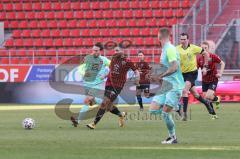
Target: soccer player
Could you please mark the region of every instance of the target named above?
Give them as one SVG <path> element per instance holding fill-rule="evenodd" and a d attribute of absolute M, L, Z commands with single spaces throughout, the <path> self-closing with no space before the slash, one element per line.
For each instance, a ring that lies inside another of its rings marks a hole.
<path fill-rule="evenodd" d="M 96 102 L 95 96 L 100 93 L 98 92 L 102 89 L 100 88 L 105 81 L 104 80 L 107 76 L 108 72 L 106 71 L 110 64 L 110 60 L 105 57 L 100 55 L 102 50 L 103 50 L 103 47 L 101 43 L 97 43 L 93 46 L 92 50 L 93 52 L 85 57 L 84 62 L 81 66 L 81 74 L 84 74 L 83 79 L 83 83 L 86 97 L 84 100 L 84 104 L 82 108 L 79 113 L 78 119 L 77 121 L 74 117 L 70 117 L 74 127 L 78 127 L 77 126 L 80 122 L 81 115 L 84 115 L 84 111 L 85 112 L 89 110 L 89 106 L 91 106 L 97 103 L 100 104 L 100 101 Z"/>
<path fill-rule="evenodd" d="M 144 96 L 148 98 L 153 95 L 152 93 L 150 96 L 150 91 L 149 93 L 150 87 L 150 81 L 148 77 L 147 79 L 147 76 L 150 72 L 151 71 L 151 67 L 150 67 L 149 63 L 144 60 L 144 55 L 143 51 L 139 51 L 138 54 L 139 61 L 135 63 L 136 66 L 140 74 L 140 79 L 139 86 L 136 86 L 136 95 L 138 103 L 140 107 L 140 111 L 144 111 L 143 110 L 142 95 L 141 97 L 142 92 L 144 92 Z"/>
<path fill-rule="evenodd" d="M 181 69 L 185 83 L 185 88 L 184 88 L 182 97 L 183 103 L 183 116 L 182 120 L 187 122 L 187 114 L 188 100 L 188 96 L 189 90 L 193 95 L 194 97 L 206 106 L 207 110 L 209 110 L 209 113 L 213 113 L 210 105 L 208 101 L 201 97 L 197 91 L 196 92 L 195 81 L 197 79 L 198 73 L 197 66 L 197 62 L 196 58 L 197 54 L 202 54 L 204 57 L 204 65 L 202 70 L 204 75 L 206 74 L 206 70 L 208 66 L 208 54 L 200 47 L 189 43 L 189 38 L 188 34 L 184 33 L 183 32 L 180 36 L 180 40 L 181 44 L 177 46 L 177 49 L 180 54 Z"/>
<path fill-rule="evenodd" d="M 211 104 L 212 109 L 214 110 L 213 107 L 212 102 L 215 102 L 216 104 L 216 108 L 218 108 L 220 103 L 220 97 L 216 96 L 215 93 L 217 86 L 219 78 L 221 78 L 223 72 L 225 67 L 225 63 L 216 55 L 212 53 L 209 52 L 210 44 L 206 41 L 202 43 L 201 47 L 205 50 L 208 55 L 209 53 L 209 60 L 208 65 L 207 74 L 202 76 L 202 91 L 205 98 L 211 101 L 210 106 Z M 198 61 L 198 67 L 203 68 L 204 62 L 204 58 L 203 56 L 199 56 Z M 220 72 L 218 73 L 216 64 L 220 64 L 221 68 L 220 67 Z M 212 118 L 213 119 L 214 119 L 218 118 L 214 111 L 214 115 L 213 113 Z"/>
<path fill-rule="evenodd" d="M 101 119 L 107 110 L 114 114 L 118 116 L 119 116 L 119 126 L 122 127 L 124 126 L 124 120 L 126 113 L 124 112 L 121 113 L 119 110 L 113 103 L 123 88 L 127 78 L 127 74 L 128 70 L 132 69 L 134 71 L 136 78 L 136 84 L 139 85 L 139 72 L 136 68 L 134 64 L 134 63 L 127 59 L 121 47 L 115 47 L 115 53 L 113 56 L 109 67 L 110 69 L 107 79 L 105 87 L 104 97 L 93 123 L 88 124 L 87 127 L 94 130 L 97 124 Z"/>
<path fill-rule="evenodd" d="M 169 136 L 166 140 L 162 141 L 162 144 L 173 144 L 177 143 L 177 139 L 175 129 L 175 124 L 171 114 L 172 110 L 177 109 L 179 100 L 180 100 L 184 86 L 184 82 L 180 67 L 180 59 L 179 55 L 175 46 L 171 44 L 170 39 L 170 32 L 167 28 L 164 28 L 160 29 L 158 34 L 158 38 L 161 43 L 162 47 L 162 52 L 160 60 L 160 64 L 165 67 L 167 68 L 167 70 L 159 75 L 155 76 L 151 76 L 152 81 L 162 81 L 162 85 L 163 87 L 165 81 L 171 83 L 172 87 L 172 89 L 167 91 L 163 94 L 155 95 L 150 106 L 150 113 L 158 114 L 162 114 L 163 119 L 166 125 L 168 130 Z M 163 106 L 162 108 L 160 107 Z"/>

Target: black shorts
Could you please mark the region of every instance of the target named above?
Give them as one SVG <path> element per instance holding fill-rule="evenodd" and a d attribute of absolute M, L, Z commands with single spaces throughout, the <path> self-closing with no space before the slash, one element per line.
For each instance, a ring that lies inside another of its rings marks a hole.
<path fill-rule="evenodd" d="M 207 92 L 208 89 L 215 91 L 216 91 L 217 86 L 218 82 L 217 80 L 216 82 L 206 83 L 207 82 L 202 82 L 202 90 L 203 92 Z"/>
<path fill-rule="evenodd" d="M 140 86 L 136 86 L 136 89 L 141 89 L 139 90 L 144 91 L 144 93 L 149 93 L 150 88 L 150 84 L 140 84 Z"/>
<path fill-rule="evenodd" d="M 121 92 L 122 88 L 115 88 L 112 86 L 106 86 L 105 89 L 104 96 L 109 98 L 111 101 L 112 103 L 114 101 Z"/>
<path fill-rule="evenodd" d="M 184 82 L 189 81 L 190 82 L 192 87 L 195 86 L 195 82 L 198 76 L 198 71 L 197 70 L 195 71 L 184 73 L 182 73 L 184 80 Z"/>

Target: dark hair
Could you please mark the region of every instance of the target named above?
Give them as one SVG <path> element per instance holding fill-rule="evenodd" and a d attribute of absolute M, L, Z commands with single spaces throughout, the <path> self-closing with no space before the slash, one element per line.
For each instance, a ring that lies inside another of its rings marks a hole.
<path fill-rule="evenodd" d="M 137 54 L 142 54 L 140 53 L 144 54 L 145 53 L 141 50 L 139 50 Z"/>
<path fill-rule="evenodd" d="M 181 33 L 180 36 L 186 36 L 187 38 L 188 39 L 189 39 L 189 35 L 186 33 Z"/>
<path fill-rule="evenodd" d="M 170 35 L 170 33 L 169 28 L 164 27 L 164 28 L 159 29 L 159 33 L 164 37 L 169 37 Z"/>
<path fill-rule="evenodd" d="M 104 48 L 102 43 L 101 42 L 97 42 L 97 44 L 96 42 L 94 46 L 101 48 L 100 49 L 101 52 Z"/>

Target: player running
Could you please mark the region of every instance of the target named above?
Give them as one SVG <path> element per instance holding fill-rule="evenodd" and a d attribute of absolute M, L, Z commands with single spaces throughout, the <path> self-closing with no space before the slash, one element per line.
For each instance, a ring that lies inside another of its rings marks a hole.
<path fill-rule="evenodd" d="M 100 104 L 100 98 L 98 102 L 97 102 L 95 98 L 98 95 L 103 83 L 105 82 L 104 80 L 106 77 L 108 73 L 108 68 L 110 64 L 110 60 L 105 57 L 100 55 L 100 54 L 103 49 L 103 47 L 101 43 L 97 43 L 93 46 L 92 50 L 93 52 L 85 57 L 84 62 L 80 67 L 81 74 L 83 74 L 83 83 L 86 97 L 84 100 L 84 104 L 82 108 L 79 113 L 77 121 L 74 117 L 70 117 L 74 127 L 77 127 L 83 117 L 84 113 L 88 111 L 89 110 L 89 106 L 91 106 L 97 103 Z"/>
<path fill-rule="evenodd" d="M 139 72 L 136 68 L 134 64 L 134 63 L 127 59 L 126 60 L 126 56 L 123 52 L 122 48 L 118 47 L 115 47 L 115 53 L 112 58 L 110 65 L 110 71 L 107 78 L 104 95 L 103 101 L 101 104 L 93 123 L 88 124 L 87 127 L 94 130 L 97 124 L 101 119 L 107 110 L 114 114 L 118 116 L 119 116 L 119 126 L 122 127 L 124 126 L 124 120 L 126 113 L 124 112 L 121 113 L 117 107 L 113 105 L 113 103 L 123 88 L 127 78 L 127 72 L 131 69 L 133 70 L 137 79 L 135 84 L 139 85 Z"/>
<path fill-rule="evenodd" d="M 170 32 L 167 28 L 163 28 L 159 30 L 158 38 L 161 43 L 162 47 L 162 52 L 160 62 L 162 66 L 167 68 L 167 70 L 163 73 L 159 75 L 155 76 L 151 76 L 151 79 L 155 81 L 162 81 L 162 86 L 166 81 L 172 84 L 172 89 L 164 93 L 159 95 L 155 95 L 155 96 L 152 101 L 150 108 L 150 113 L 162 113 L 162 116 L 168 130 L 169 136 L 166 140 L 162 141 L 162 144 L 173 144 L 177 143 L 177 139 L 175 129 L 175 124 L 173 119 L 171 113 L 173 109 L 177 109 L 178 105 L 178 101 L 180 100 L 183 88 L 184 88 L 184 82 L 180 67 L 180 59 L 179 55 L 175 46 L 171 44 L 170 39 Z M 161 108 L 162 104 L 163 106 L 162 111 Z"/>
<path fill-rule="evenodd" d="M 188 34 L 184 33 L 182 33 L 180 37 L 180 40 L 181 44 L 177 46 L 177 49 L 180 54 L 181 69 L 185 83 L 185 87 L 183 91 L 182 99 L 183 103 L 183 116 L 182 120 L 187 122 L 187 114 L 188 100 L 188 96 L 189 90 L 193 95 L 194 97 L 206 106 L 207 110 L 209 110 L 209 113 L 213 113 L 210 105 L 208 101 L 201 97 L 197 91 L 196 92 L 195 81 L 197 79 L 198 73 L 197 66 L 197 62 L 196 58 L 197 54 L 202 54 L 204 57 L 204 65 L 202 70 L 204 75 L 205 73 L 206 75 L 206 70 L 208 63 L 208 54 L 200 47 L 189 43 L 189 38 Z"/>
<path fill-rule="evenodd" d="M 144 55 L 143 51 L 139 51 L 138 54 L 139 62 L 134 63 L 139 71 L 140 75 L 140 79 L 139 86 L 136 86 L 136 95 L 138 103 L 140 107 L 140 111 L 144 111 L 143 110 L 142 95 L 141 97 L 142 92 L 144 92 L 144 96 L 148 98 L 151 96 L 153 96 L 153 94 L 150 94 L 150 81 L 148 77 L 147 79 L 147 75 L 150 73 L 151 69 L 151 68 L 148 62 L 146 62 L 144 58 Z"/>
<path fill-rule="evenodd" d="M 225 63 L 216 55 L 212 53 L 209 52 L 209 43 L 205 41 L 205 42 L 202 43 L 201 47 L 205 50 L 209 57 L 208 67 L 207 72 L 207 74 L 202 76 L 202 91 L 205 98 L 211 101 L 210 106 L 211 104 L 212 109 L 214 110 L 212 103 L 213 102 L 217 103 L 216 104 L 216 107 L 218 110 L 220 102 L 220 97 L 216 96 L 215 93 L 217 87 L 218 81 L 221 77 L 225 67 Z M 204 58 L 203 56 L 199 56 L 198 61 L 198 67 L 203 68 L 204 64 Z M 220 64 L 221 65 L 220 72 L 218 73 L 216 64 Z M 212 119 L 214 119 L 218 118 L 216 114 L 214 111 L 215 114 L 212 115 Z"/>

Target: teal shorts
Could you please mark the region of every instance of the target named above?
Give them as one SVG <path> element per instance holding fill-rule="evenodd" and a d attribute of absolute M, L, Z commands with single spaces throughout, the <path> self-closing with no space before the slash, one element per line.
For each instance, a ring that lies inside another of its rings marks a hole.
<path fill-rule="evenodd" d="M 104 89 L 104 82 L 96 84 L 94 83 L 89 83 L 85 82 L 83 83 L 85 94 L 85 95 L 89 95 L 95 97 L 98 95 L 99 97 L 99 94 L 104 94 L 102 93 Z"/>
<path fill-rule="evenodd" d="M 163 105 L 167 105 L 173 108 L 176 108 L 177 107 L 182 94 L 182 90 L 171 90 L 163 94 L 157 95 L 156 94 L 152 100 L 153 101 L 159 104 L 159 106 Z"/>

